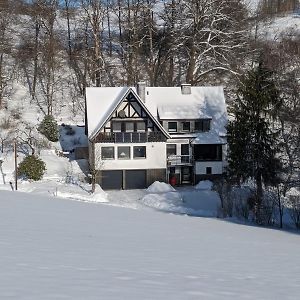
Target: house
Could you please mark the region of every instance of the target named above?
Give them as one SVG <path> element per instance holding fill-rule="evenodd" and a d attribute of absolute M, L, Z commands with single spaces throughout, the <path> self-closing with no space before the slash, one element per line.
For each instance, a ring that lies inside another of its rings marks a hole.
<path fill-rule="evenodd" d="M 222 176 L 226 163 L 226 133 L 227 115 L 223 87 L 193 87 L 188 84 L 183 84 L 179 87 L 148 87 L 142 82 L 136 87 L 92 87 L 86 89 L 86 99 L 87 131 L 89 143 L 89 157 L 90 163 L 97 171 L 97 180 L 104 189 L 124 189 L 145 188 L 157 180 L 180 184 L 194 184 L 202 179 Z"/>

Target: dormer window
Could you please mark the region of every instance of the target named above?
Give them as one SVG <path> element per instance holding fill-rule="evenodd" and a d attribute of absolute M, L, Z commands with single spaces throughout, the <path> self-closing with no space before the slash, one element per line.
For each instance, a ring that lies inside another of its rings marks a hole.
<path fill-rule="evenodd" d="M 210 130 L 210 121 L 212 120 L 208 119 L 205 119 L 201 120 L 195 121 L 195 132 L 206 132 Z"/>
<path fill-rule="evenodd" d="M 171 132 L 177 132 L 177 122 L 168 122 L 168 131 Z"/>
<path fill-rule="evenodd" d="M 186 121 L 187 122 L 182 122 L 182 131 L 186 131 L 189 132 L 190 130 L 190 122 Z"/>

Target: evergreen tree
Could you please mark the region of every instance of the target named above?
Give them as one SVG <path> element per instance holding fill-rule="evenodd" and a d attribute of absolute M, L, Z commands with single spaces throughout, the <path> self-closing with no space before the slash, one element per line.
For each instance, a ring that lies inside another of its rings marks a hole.
<path fill-rule="evenodd" d="M 237 99 L 233 109 L 235 119 L 228 124 L 229 166 L 230 173 L 240 181 L 244 181 L 250 178 L 254 179 L 256 184 L 256 191 L 255 204 L 256 212 L 260 210 L 263 193 L 263 184 L 268 185 L 276 184 L 277 174 L 281 164 L 276 156 L 277 152 L 277 137 L 278 133 L 275 128 L 275 122 L 281 102 L 274 78 L 273 73 L 260 63 L 257 67 L 247 73 L 243 79 L 237 93 Z"/>

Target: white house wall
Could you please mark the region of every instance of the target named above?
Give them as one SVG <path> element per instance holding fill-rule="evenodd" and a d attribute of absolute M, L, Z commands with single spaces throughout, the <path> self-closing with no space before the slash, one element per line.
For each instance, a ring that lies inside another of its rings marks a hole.
<path fill-rule="evenodd" d="M 199 162 L 195 162 L 195 174 L 198 175 L 206 175 L 206 169 L 207 167 L 211 167 L 212 169 L 212 174 L 216 175 L 224 173 L 223 172 L 223 167 L 224 163 L 221 161 L 203 161 Z"/>
<path fill-rule="evenodd" d="M 164 169 L 167 167 L 166 152 L 166 143 L 154 142 L 152 143 L 144 143 L 134 144 L 122 143 L 118 144 L 114 143 L 99 143 L 95 144 L 95 152 L 96 168 L 100 170 L 119 170 L 142 169 Z M 131 147 L 131 159 L 118 159 L 117 150 L 118 146 L 127 146 Z M 101 147 L 114 147 L 114 154 L 115 158 L 111 159 L 101 160 Z M 137 158 L 133 159 L 133 146 L 146 146 L 146 158 Z"/>

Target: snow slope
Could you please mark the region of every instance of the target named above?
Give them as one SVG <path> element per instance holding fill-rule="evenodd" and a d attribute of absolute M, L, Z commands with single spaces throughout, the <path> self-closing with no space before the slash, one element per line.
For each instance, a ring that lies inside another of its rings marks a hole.
<path fill-rule="evenodd" d="M 218 220 L 159 213 L 151 210 L 135 210 L 98 204 L 64 200 L 14 192 L 0 191 L 0 299 L 139 299 L 299 299 L 300 281 L 300 239 L 299 235 L 268 229 L 239 225 Z"/>

